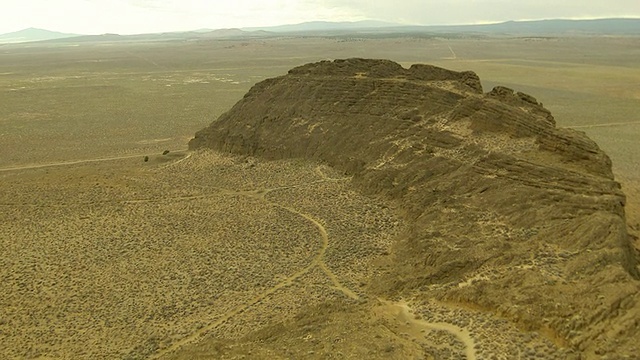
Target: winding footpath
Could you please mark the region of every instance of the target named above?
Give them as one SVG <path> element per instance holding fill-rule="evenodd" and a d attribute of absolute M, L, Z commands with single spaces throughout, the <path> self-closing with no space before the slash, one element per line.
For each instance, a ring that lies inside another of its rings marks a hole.
<path fill-rule="evenodd" d="M 317 229 L 320 236 L 320 247 L 316 255 L 311 262 L 305 267 L 292 274 L 274 286 L 257 295 L 245 303 L 224 314 L 215 321 L 182 339 L 175 342 L 170 346 L 160 350 L 149 357 L 149 359 L 159 359 L 166 355 L 172 353 L 189 344 L 197 343 L 213 330 L 226 323 L 235 316 L 243 313 L 273 294 L 279 290 L 292 285 L 294 281 L 306 274 L 316 267 L 320 268 L 333 284 L 332 288 L 341 292 L 347 297 L 354 300 L 360 299 L 358 295 L 340 282 L 338 278 L 324 262 L 324 257 L 329 245 L 329 236 L 327 231 L 320 221 L 308 214 L 303 213 L 291 207 L 267 199 L 266 195 L 275 191 L 294 188 L 322 182 L 346 180 L 350 178 L 327 178 L 318 167 L 316 172 L 323 179 L 308 183 L 274 188 L 245 191 L 237 191 L 221 188 L 217 188 L 222 194 L 243 196 L 256 199 L 300 217 L 309 222 Z M 148 199 L 127 201 L 127 203 L 144 202 L 150 202 L 169 199 L 163 198 L 161 199 Z M 172 198 L 174 200 L 184 200 L 208 197 L 213 195 Z"/>
<path fill-rule="evenodd" d="M 350 180 L 350 177 L 336 178 L 331 178 L 322 172 L 321 167 L 316 167 L 313 172 L 321 178 L 307 183 L 270 188 L 242 191 L 213 187 L 218 193 L 200 195 L 126 200 L 121 202 L 128 204 L 149 203 L 167 201 L 182 201 L 208 198 L 223 195 L 241 196 L 258 200 L 299 217 L 304 221 L 312 224 L 317 230 L 319 237 L 319 248 L 315 256 L 308 265 L 293 273 L 272 287 L 256 295 L 248 301 L 221 315 L 214 321 L 183 338 L 160 350 L 151 355 L 148 359 L 159 359 L 174 352 L 187 345 L 197 343 L 217 328 L 227 323 L 236 316 L 245 312 L 280 290 L 293 285 L 295 281 L 317 267 L 325 274 L 332 284 L 331 288 L 341 292 L 346 297 L 355 300 L 359 299 L 358 295 L 342 283 L 338 277 L 325 263 L 324 258 L 330 243 L 328 231 L 319 220 L 290 206 L 283 205 L 275 200 L 267 199 L 267 194 L 273 194 L 279 191 L 303 187 L 318 183 Z M 407 326 L 409 330 L 417 334 L 425 330 L 439 330 L 449 332 L 460 340 L 465 346 L 465 355 L 468 360 L 476 360 L 475 346 L 474 341 L 468 331 L 448 323 L 434 323 L 417 319 L 413 316 L 409 305 L 405 302 L 391 302 L 379 298 L 384 313 Z M 143 154 L 112 157 L 19 166 L 0 168 L 0 172 L 4 172 L 62 166 L 126 159 L 145 156 Z M 193 153 L 189 153 L 185 156 L 161 167 L 163 168 L 183 162 L 191 157 Z"/>
<path fill-rule="evenodd" d="M 332 288 L 341 292 L 348 298 L 356 300 L 360 297 L 353 291 L 341 283 L 339 279 L 324 262 L 324 257 L 329 245 L 329 236 L 327 231 L 320 221 L 308 214 L 303 213 L 291 207 L 267 199 L 265 195 L 281 190 L 303 187 L 318 183 L 348 180 L 350 178 L 328 178 L 318 166 L 314 171 L 321 179 L 307 183 L 273 188 L 247 191 L 238 191 L 222 188 L 215 188 L 221 192 L 216 194 L 173 197 L 169 198 L 133 199 L 124 201 L 123 203 L 131 204 L 167 201 L 180 201 L 206 198 L 221 195 L 238 195 L 256 199 L 300 217 L 305 221 L 311 223 L 318 231 L 320 238 L 320 247 L 315 257 L 307 266 L 290 275 L 285 279 L 274 286 L 257 295 L 247 302 L 224 314 L 215 321 L 184 338 L 150 356 L 150 359 L 157 359 L 175 351 L 188 344 L 196 343 L 214 329 L 224 324 L 237 315 L 246 311 L 274 293 L 293 284 L 298 279 L 316 267 L 320 269 L 332 283 Z M 59 162 L 25 165 L 0 168 L 0 172 L 5 172 L 65 166 L 119 160 L 139 157 L 143 157 L 149 153 L 137 154 Z M 165 165 L 161 168 L 178 164 L 190 158 L 193 153 L 188 153 L 185 157 Z M 172 152 L 182 152 L 186 150 L 177 150 Z"/>
<path fill-rule="evenodd" d="M 477 358 L 475 342 L 468 330 L 445 322 L 431 322 L 417 318 L 411 313 L 413 312 L 408 303 L 403 301 L 393 302 L 382 299 L 378 299 L 381 304 L 381 309 L 385 314 L 404 326 L 406 331 L 411 334 L 416 342 L 421 342 L 420 337 L 424 331 L 438 330 L 447 332 L 456 337 L 464 346 L 464 353 L 467 360 L 476 360 Z"/>

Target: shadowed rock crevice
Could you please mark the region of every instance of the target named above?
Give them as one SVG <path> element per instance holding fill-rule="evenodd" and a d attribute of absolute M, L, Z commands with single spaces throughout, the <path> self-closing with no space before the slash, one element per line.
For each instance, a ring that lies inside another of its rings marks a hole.
<path fill-rule="evenodd" d="M 408 69 L 388 60 L 348 59 L 315 63 L 293 68 L 287 75 L 263 81 L 252 88 L 239 103 L 204 130 L 199 131 L 189 145 L 191 149 L 207 147 L 222 151 L 274 159 L 298 157 L 319 160 L 354 176 L 353 184 L 363 193 L 378 196 L 398 205 L 411 225 L 407 235 L 397 241 L 390 262 L 393 271 L 377 280 L 371 291 L 390 295 L 435 297 L 441 300 L 474 305 L 500 315 L 528 329 L 542 329 L 591 358 L 597 353 L 634 354 L 634 336 L 616 338 L 621 331 L 637 335 L 640 331 L 636 320 L 640 309 L 638 262 L 627 235 L 624 210 L 625 197 L 612 175 L 610 159 L 582 132 L 556 128 L 554 117 L 533 97 L 501 86 L 483 94 L 479 79 L 474 72 L 457 72 L 426 65 L 415 65 Z M 616 322 L 616 331 L 610 330 L 610 324 Z M 582 321 L 568 321 L 578 315 Z"/>

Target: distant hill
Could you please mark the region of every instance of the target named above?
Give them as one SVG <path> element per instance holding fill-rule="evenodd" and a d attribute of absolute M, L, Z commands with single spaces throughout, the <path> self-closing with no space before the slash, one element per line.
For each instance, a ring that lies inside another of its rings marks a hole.
<path fill-rule="evenodd" d="M 206 32 L 203 31 L 199 33 L 201 37 L 226 38 L 231 37 L 244 37 L 253 35 L 257 32 L 252 32 L 246 31 L 236 28 L 230 28 L 228 29 L 222 29 L 210 30 Z"/>
<path fill-rule="evenodd" d="M 558 19 L 527 21 L 511 21 L 493 24 L 473 25 L 433 26 L 428 26 L 410 27 L 416 30 L 424 30 L 454 32 L 475 32 L 495 34 L 497 33 L 514 34 L 521 34 L 544 35 L 554 34 L 595 35 L 640 35 L 640 19 L 628 19 L 619 18 L 613 19 L 573 20 Z"/>
<path fill-rule="evenodd" d="M 0 34 L 0 43 L 12 43 L 29 42 L 47 40 L 59 39 L 72 37 L 79 36 L 78 34 L 73 34 L 56 32 L 42 29 L 34 28 L 28 28 L 18 31 L 4 34 Z"/>
<path fill-rule="evenodd" d="M 440 25 L 436 26 L 406 25 L 378 21 L 336 22 L 318 21 L 268 27 L 258 27 L 219 29 L 208 29 L 204 28 L 185 32 L 173 32 L 127 35 L 110 34 L 88 35 L 68 34 L 33 28 L 0 35 L 0 43 L 18 43 L 49 40 L 58 43 L 75 43 L 129 41 L 137 42 L 229 38 L 260 38 L 285 34 L 292 36 L 300 35 L 309 36 L 328 36 L 357 34 L 361 36 L 371 35 L 376 37 L 389 35 L 402 36 L 409 34 L 474 34 L 526 36 L 607 35 L 640 36 L 640 19 L 620 19 L 566 20 L 511 21 L 493 24 L 471 25 Z"/>
<path fill-rule="evenodd" d="M 499 34 L 548 35 L 552 34 L 563 35 L 640 35 L 640 19 L 632 19 L 616 18 L 614 19 L 573 20 L 556 19 L 529 21 L 510 21 L 492 24 L 470 25 L 406 25 L 377 21 L 339 22 L 319 21 L 268 27 L 243 28 L 242 30 L 263 30 L 276 33 L 325 33 L 330 32 L 349 33 L 353 31 L 379 34 L 390 33 L 473 33 Z"/>
<path fill-rule="evenodd" d="M 242 28 L 242 30 L 249 31 L 253 31 L 260 30 L 272 32 L 308 32 L 323 31 L 346 30 L 371 29 L 390 27 L 402 27 L 402 24 L 392 23 L 370 20 L 364 20 L 366 21 L 346 22 L 339 22 L 319 21 L 305 22 L 297 24 L 291 24 L 267 27 L 254 27 Z"/>
<path fill-rule="evenodd" d="M 108 43 L 119 42 L 145 42 L 168 41 L 182 41 L 187 40 L 210 39 L 247 38 L 261 38 L 267 36 L 274 35 L 265 31 L 246 31 L 238 29 L 217 29 L 215 30 L 203 29 L 193 31 L 181 32 L 149 33 L 145 34 L 122 35 L 111 33 L 96 35 L 78 35 L 71 37 L 52 38 L 47 41 L 48 44 L 68 44 L 108 42 Z"/>

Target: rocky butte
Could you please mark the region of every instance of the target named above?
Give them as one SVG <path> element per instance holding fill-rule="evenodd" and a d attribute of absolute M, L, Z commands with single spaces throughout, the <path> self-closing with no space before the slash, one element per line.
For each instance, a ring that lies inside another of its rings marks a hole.
<path fill-rule="evenodd" d="M 631 247 L 625 224 L 625 197 L 612 175 L 610 158 L 582 132 L 556 127 L 554 116 L 533 97 L 501 86 L 484 93 L 478 76 L 472 72 L 456 72 L 428 65 L 414 65 L 407 69 L 387 60 L 349 59 L 314 63 L 294 68 L 286 75 L 259 82 L 230 110 L 206 128 L 198 132 L 189 145 L 191 149 L 204 147 L 268 159 L 303 158 L 322 162 L 353 176 L 353 187 L 397 207 L 411 227 L 393 245 L 389 272 L 372 282 L 370 293 L 388 297 L 434 298 L 444 303 L 460 304 L 485 311 L 513 323 L 523 330 L 539 331 L 560 346 L 572 348 L 583 358 L 640 358 L 640 308 L 638 256 Z"/>

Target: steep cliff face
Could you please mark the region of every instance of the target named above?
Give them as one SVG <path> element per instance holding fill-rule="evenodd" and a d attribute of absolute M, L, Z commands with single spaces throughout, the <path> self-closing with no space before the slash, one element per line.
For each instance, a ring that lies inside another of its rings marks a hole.
<path fill-rule="evenodd" d="M 272 159 L 298 157 L 322 161 L 353 176 L 353 184 L 363 192 L 397 204 L 412 227 L 395 245 L 389 275 L 379 279 L 371 290 L 379 293 L 432 297 L 451 302 L 471 304 L 503 316 L 529 329 L 542 329 L 561 343 L 578 348 L 588 359 L 605 353 L 617 356 L 637 354 L 634 341 L 640 334 L 640 304 L 637 255 L 633 253 L 625 226 L 624 206 L 625 198 L 612 174 L 610 159 L 583 133 L 556 127 L 553 116 L 533 97 L 500 86 L 485 94 L 474 72 L 457 72 L 426 65 L 415 65 L 408 69 L 386 60 L 347 59 L 309 64 L 291 70 L 287 75 L 264 81 L 254 86 L 232 109 L 196 135 L 189 145 L 191 149 L 203 147 Z"/>

